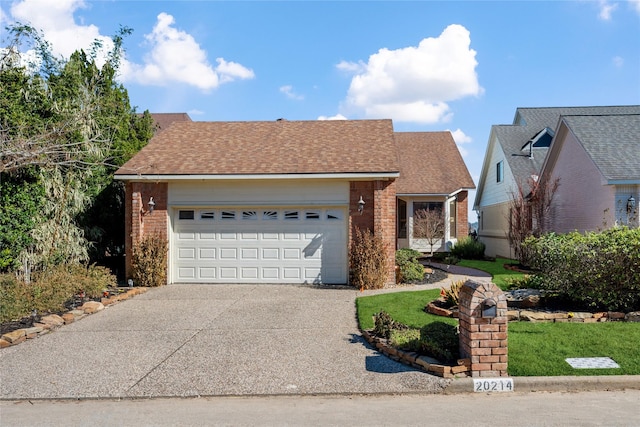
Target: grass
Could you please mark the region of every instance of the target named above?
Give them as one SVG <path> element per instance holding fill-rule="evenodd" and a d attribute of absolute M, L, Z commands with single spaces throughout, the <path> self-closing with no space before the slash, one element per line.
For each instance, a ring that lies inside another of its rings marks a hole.
<path fill-rule="evenodd" d="M 523 273 L 505 269 L 503 264 L 517 264 L 518 262 L 514 260 L 503 258 L 496 258 L 496 261 L 472 260 L 462 260 L 456 265 L 473 268 L 492 274 L 492 282 L 502 289 L 506 289 L 507 283 L 506 279 L 523 276 Z"/>
<path fill-rule="evenodd" d="M 640 340 L 640 323 L 608 322 L 592 324 L 574 323 L 547 323 L 509 322 L 509 358 L 508 373 L 513 376 L 604 375 L 640 375 L 640 350 L 637 345 Z M 356 303 L 358 320 L 362 329 L 373 329 L 372 315 L 383 310 L 390 314 L 393 319 L 414 328 L 419 328 L 431 322 L 442 321 L 452 324 L 457 324 L 457 319 L 445 318 L 426 313 L 422 311 L 427 303 L 439 297 L 439 289 L 434 290 L 398 292 L 357 298 Z M 620 365 L 621 369 L 573 369 L 564 359 L 569 357 L 610 357 Z"/>

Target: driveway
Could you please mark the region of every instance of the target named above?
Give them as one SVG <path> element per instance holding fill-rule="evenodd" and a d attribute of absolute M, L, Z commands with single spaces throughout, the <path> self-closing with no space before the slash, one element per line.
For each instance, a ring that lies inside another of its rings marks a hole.
<path fill-rule="evenodd" d="M 115 398 L 260 395 L 440 392 L 447 381 L 395 362 L 375 351 L 360 336 L 356 322 L 354 300 L 360 293 L 352 289 L 342 288 L 260 284 L 256 285 L 171 285 L 154 289 L 43 336 L 0 351 L 0 399 L 79 398 Z"/>

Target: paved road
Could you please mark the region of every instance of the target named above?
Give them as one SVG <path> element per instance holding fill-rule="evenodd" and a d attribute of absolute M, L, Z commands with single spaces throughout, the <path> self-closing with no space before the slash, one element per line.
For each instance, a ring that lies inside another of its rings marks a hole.
<path fill-rule="evenodd" d="M 166 426 L 170 425 L 191 426 L 216 425 L 245 426 L 483 426 L 497 427 L 508 426 L 634 426 L 640 425 L 640 391 L 564 393 L 539 393 L 440 395 L 323 396 L 233 397 L 154 399 L 114 401 L 110 400 L 68 401 L 0 402 L 0 423 L 3 427 L 18 426 Z"/>

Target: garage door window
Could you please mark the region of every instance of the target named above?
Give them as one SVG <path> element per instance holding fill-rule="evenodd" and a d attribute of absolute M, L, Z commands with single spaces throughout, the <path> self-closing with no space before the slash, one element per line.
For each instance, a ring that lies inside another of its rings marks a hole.
<path fill-rule="evenodd" d="M 200 218 L 201 220 L 210 221 L 215 219 L 215 212 L 211 211 L 204 211 L 200 213 Z"/>
<path fill-rule="evenodd" d="M 235 220 L 236 218 L 236 212 L 234 211 L 222 211 L 221 214 L 221 219 L 224 220 Z"/>
<path fill-rule="evenodd" d="M 285 211 L 284 214 L 284 219 L 287 220 L 298 220 L 299 218 L 299 211 L 295 210 L 297 211 Z"/>
<path fill-rule="evenodd" d="M 245 220 L 257 220 L 257 212 L 255 211 L 243 211 L 242 214 L 242 219 Z"/>
<path fill-rule="evenodd" d="M 180 210 L 179 213 L 179 220 L 194 220 L 195 218 L 195 212 L 192 210 Z"/>
<path fill-rule="evenodd" d="M 305 215 L 305 218 L 308 220 L 319 220 L 320 218 L 320 211 L 307 211 Z"/>
<path fill-rule="evenodd" d="M 343 211 L 330 209 L 330 210 L 327 211 L 326 216 L 327 220 L 342 220 L 343 218 L 343 213 L 341 212 Z"/>
<path fill-rule="evenodd" d="M 263 211 L 262 219 L 265 220 L 276 220 L 278 219 L 278 215 L 277 211 Z"/>

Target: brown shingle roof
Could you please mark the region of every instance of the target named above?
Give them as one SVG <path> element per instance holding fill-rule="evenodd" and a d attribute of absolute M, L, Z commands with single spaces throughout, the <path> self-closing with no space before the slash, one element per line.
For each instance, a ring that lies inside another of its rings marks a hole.
<path fill-rule="evenodd" d="M 172 123 L 176 122 L 187 121 L 192 121 L 190 117 L 187 113 L 151 113 L 151 116 L 154 121 L 155 131 L 158 132 L 164 130 L 169 127 Z"/>
<path fill-rule="evenodd" d="M 152 138 L 148 145 L 117 171 L 115 175 L 223 175 L 246 174 L 316 174 L 339 173 L 397 173 L 399 169 L 391 120 L 307 121 L 281 121 L 268 122 L 176 122 Z"/>
<path fill-rule="evenodd" d="M 475 188 L 473 181 L 454 141 L 449 131 L 443 132 L 395 132 L 395 138 L 400 160 L 400 176 L 396 182 L 396 189 L 398 194 L 450 194 L 462 188 L 470 189 Z"/>

